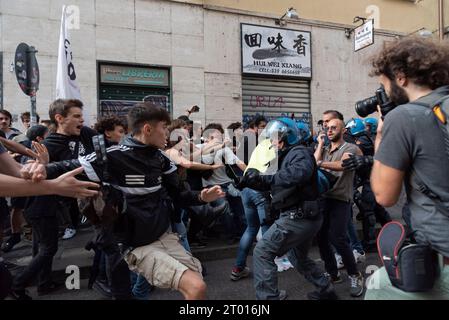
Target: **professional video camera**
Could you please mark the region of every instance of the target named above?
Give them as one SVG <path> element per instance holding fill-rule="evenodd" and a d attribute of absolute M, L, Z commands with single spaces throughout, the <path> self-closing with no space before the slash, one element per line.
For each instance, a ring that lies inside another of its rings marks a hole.
<path fill-rule="evenodd" d="M 365 117 L 377 111 L 377 105 L 379 105 L 381 109 L 382 116 L 387 116 L 385 115 L 397 106 L 391 101 L 389 99 L 387 95 L 383 86 L 382 86 L 376 90 L 375 95 L 366 99 L 356 102 L 355 106 L 355 110 L 357 114 L 361 117 Z"/>

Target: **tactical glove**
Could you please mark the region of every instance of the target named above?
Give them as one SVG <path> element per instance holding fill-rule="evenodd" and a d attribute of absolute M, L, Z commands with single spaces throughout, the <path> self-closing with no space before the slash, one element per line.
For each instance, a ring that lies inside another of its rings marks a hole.
<path fill-rule="evenodd" d="M 261 176 L 259 171 L 256 169 L 248 169 L 244 175 L 240 180 L 240 181 L 236 186 L 237 189 L 241 190 L 247 187 L 255 190 L 262 191 L 268 190 L 270 188 L 270 184 L 266 182 L 266 178 L 269 178 L 266 176 Z"/>
<path fill-rule="evenodd" d="M 343 167 L 345 171 L 356 170 L 357 170 L 364 167 L 368 167 L 372 166 L 373 162 L 373 158 L 374 157 L 370 156 L 351 155 L 350 158 L 346 159 L 342 161 L 342 167 Z"/>

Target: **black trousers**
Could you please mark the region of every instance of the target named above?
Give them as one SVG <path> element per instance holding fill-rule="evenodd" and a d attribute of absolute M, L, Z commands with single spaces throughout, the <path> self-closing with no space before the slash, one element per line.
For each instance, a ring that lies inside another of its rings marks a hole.
<path fill-rule="evenodd" d="M 36 255 L 34 255 L 29 265 L 19 274 L 15 278 L 13 282 L 13 290 L 24 290 L 37 276 L 38 284 L 38 289 L 49 285 L 51 281 L 51 277 L 53 258 L 58 249 L 58 221 L 56 217 L 42 217 L 30 219 L 33 232 L 33 242 L 38 244 L 38 251 Z"/>
<path fill-rule="evenodd" d="M 110 282 L 112 294 L 115 299 L 131 299 L 132 295 L 131 290 L 130 272 L 127 264 L 122 257 L 119 247 L 114 235 L 112 226 L 105 227 L 97 227 L 95 230 L 96 238 L 94 242 L 98 249 L 104 253 L 106 262 L 106 272 L 108 279 Z"/>
<path fill-rule="evenodd" d="M 348 223 L 351 216 L 351 203 L 328 198 L 321 200 L 323 211 L 323 223 L 321 229 L 318 234 L 318 243 L 321 256 L 325 264 L 325 269 L 330 275 L 335 276 L 338 274 L 338 270 L 334 254 L 330 244 L 334 246 L 337 251 L 342 257 L 343 262 L 347 269 L 349 275 L 353 275 L 358 274 L 358 271 L 354 256 L 350 246 L 348 235 Z"/>

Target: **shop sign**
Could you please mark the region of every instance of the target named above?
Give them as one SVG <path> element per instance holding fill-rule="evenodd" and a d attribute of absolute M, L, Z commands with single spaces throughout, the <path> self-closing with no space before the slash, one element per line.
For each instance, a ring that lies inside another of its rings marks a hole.
<path fill-rule="evenodd" d="M 368 21 L 354 30 L 354 50 L 357 51 L 369 46 L 373 44 L 374 42 L 374 20 L 368 20 Z"/>
<path fill-rule="evenodd" d="M 307 31 L 302 31 L 280 28 L 268 27 L 246 24 L 241 24 L 242 71 L 244 74 L 259 75 L 267 75 L 279 77 L 311 78 L 312 74 L 311 55 L 311 33 Z"/>
<path fill-rule="evenodd" d="M 100 65 L 100 79 L 101 83 L 135 85 L 144 86 L 158 86 L 169 87 L 169 75 L 168 70 L 162 69 L 132 66 L 110 65 Z"/>

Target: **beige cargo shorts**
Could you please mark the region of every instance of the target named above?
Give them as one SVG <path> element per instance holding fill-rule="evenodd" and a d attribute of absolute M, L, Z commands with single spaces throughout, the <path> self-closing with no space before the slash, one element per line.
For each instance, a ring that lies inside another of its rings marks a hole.
<path fill-rule="evenodd" d="M 190 252 L 186 251 L 180 242 L 178 234 L 170 232 L 166 232 L 157 240 L 149 245 L 138 247 L 130 252 L 125 258 L 130 270 L 139 274 L 143 275 L 150 284 L 156 287 L 163 288 L 169 288 L 178 290 L 180 279 L 184 272 L 189 269 L 201 274 L 202 270 L 201 264 L 199 260 L 192 256 Z"/>

